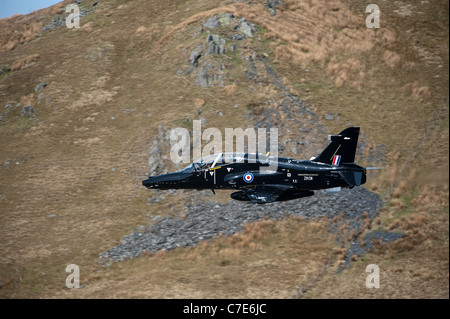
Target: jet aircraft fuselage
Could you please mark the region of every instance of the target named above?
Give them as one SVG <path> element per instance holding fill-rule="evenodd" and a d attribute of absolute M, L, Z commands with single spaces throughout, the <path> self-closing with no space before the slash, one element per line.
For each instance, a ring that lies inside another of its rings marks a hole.
<path fill-rule="evenodd" d="M 207 156 L 194 162 L 179 172 L 171 173 L 150 177 L 143 181 L 143 185 L 150 189 L 196 189 L 200 190 L 209 189 L 236 189 L 231 195 L 234 200 L 249 201 L 260 204 L 294 199 L 314 195 L 314 190 L 325 189 L 330 192 L 338 191 L 342 188 L 352 188 L 366 183 L 366 169 L 353 163 L 356 150 L 359 128 L 352 127 L 345 130 L 338 135 L 330 136 L 331 142 L 325 150 L 317 157 L 310 160 L 299 160 L 281 157 L 275 157 L 244 153 L 222 153 Z"/>

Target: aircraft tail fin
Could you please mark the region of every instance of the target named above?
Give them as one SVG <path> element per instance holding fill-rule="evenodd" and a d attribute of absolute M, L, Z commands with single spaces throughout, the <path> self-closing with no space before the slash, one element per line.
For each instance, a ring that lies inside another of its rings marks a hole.
<path fill-rule="evenodd" d="M 341 165 L 344 163 L 353 163 L 355 159 L 356 150 L 357 146 L 360 128 L 358 127 L 349 127 L 337 135 L 330 135 L 329 138 L 331 142 L 324 150 L 321 154 L 311 161 L 318 162 L 333 165 Z"/>

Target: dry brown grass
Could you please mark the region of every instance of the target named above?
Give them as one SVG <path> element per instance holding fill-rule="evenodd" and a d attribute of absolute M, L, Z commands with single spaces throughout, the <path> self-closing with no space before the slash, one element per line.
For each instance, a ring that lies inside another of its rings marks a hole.
<path fill-rule="evenodd" d="M 230 84 L 232 85 L 227 85 L 223 87 L 224 91 L 228 94 L 232 94 L 235 93 L 237 89 L 237 85 L 235 84 Z"/>
<path fill-rule="evenodd" d="M 419 194 L 412 200 L 412 204 L 413 204 L 416 210 L 421 211 L 435 212 L 440 210 L 448 204 L 449 196 L 449 189 L 448 185 L 436 186 L 425 185 L 420 188 Z"/>
<path fill-rule="evenodd" d="M 392 198 L 399 198 L 404 195 L 406 189 L 407 183 L 405 180 L 401 180 L 399 184 L 395 189 L 392 194 Z"/>
<path fill-rule="evenodd" d="M 397 53 L 386 49 L 383 55 L 383 60 L 389 67 L 393 69 L 401 60 L 401 56 Z"/>
<path fill-rule="evenodd" d="M 21 97 L 20 101 L 22 105 L 26 106 L 27 105 L 34 105 L 34 94 L 32 93 L 29 94 Z"/>
<path fill-rule="evenodd" d="M 327 69 L 329 74 L 333 75 L 335 78 L 335 84 L 337 88 L 342 87 L 345 83 L 353 87 L 359 87 L 359 84 L 364 80 L 365 74 L 362 70 L 362 66 L 359 60 L 355 58 L 350 58 L 345 61 L 341 62 L 335 62 L 335 58 L 332 58 L 329 64 Z"/>
<path fill-rule="evenodd" d="M 13 49 L 18 45 L 29 41 L 35 38 L 41 31 L 43 25 L 42 22 L 35 22 L 23 21 L 25 17 L 21 16 L 14 16 L 10 18 L 7 18 L 0 20 L 0 52 L 9 51 Z M 15 27 L 18 27 L 20 31 L 18 32 L 14 32 L 16 31 Z"/>
<path fill-rule="evenodd" d="M 266 221 L 263 221 L 251 223 L 246 223 L 242 233 L 233 235 L 230 243 L 238 248 L 247 248 L 256 249 L 258 245 L 258 242 L 260 242 L 270 234 L 270 228 L 274 226 L 274 222 L 270 220 Z"/>
<path fill-rule="evenodd" d="M 44 24 L 43 21 L 49 21 L 49 18 L 55 14 L 62 13 L 62 8 L 71 0 L 66 0 L 47 8 L 35 11 L 33 13 L 26 15 L 15 15 L 11 17 L 0 19 L 0 52 L 6 52 L 11 50 L 20 45 L 30 41 L 37 37 L 42 32 L 42 28 Z"/>
<path fill-rule="evenodd" d="M 198 98 L 194 98 L 193 101 L 193 103 L 196 108 L 200 108 L 206 104 L 204 103 L 206 103 L 204 99 Z"/>
<path fill-rule="evenodd" d="M 16 71 L 28 66 L 30 64 L 39 60 L 39 55 L 37 54 L 33 54 L 28 56 L 27 56 L 14 61 L 11 67 L 11 71 Z"/>
<path fill-rule="evenodd" d="M 420 86 L 422 85 L 418 81 L 414 81 L 414 82 L 406 84 L 404 88 L 407 93 L 411 94 L 412 97 L 416 100 L 422 100 L 422 99 L 430 97 L 431 93 L 429 87 L 427 86 Z"/>
<path fill-rule="evenodd" d="M 292 298 L 301 286 L 308 287 L 322 275 L 335 263 L 337 252 L 332 249 L 332 240 L 327 239 L 327 233 L 319 230 L 323 228 L 317 224 L 311 226 L 308 221 L 292 218 L 281 221 L 262 221 L 247 224 L 241 234 L 230 237 L 220 237 L 200 244 L 193 248 L 159 252 L 156 256 L 146 255 L 134 260 L 128 260 L 103 269 L 97 267 L 86 269 L 82 281 L 85 287 L 76 291 L 62 290 L 62 296 L 74 298 L 112 296 L 138 296 L 142 298 L 222 298 L 226 297 L 239 298 Z M 115 281 L 117 290 L 112 293 L 104 289 Z M 314 261 L 304 257 L 309 255 L 315 255 Z"/>

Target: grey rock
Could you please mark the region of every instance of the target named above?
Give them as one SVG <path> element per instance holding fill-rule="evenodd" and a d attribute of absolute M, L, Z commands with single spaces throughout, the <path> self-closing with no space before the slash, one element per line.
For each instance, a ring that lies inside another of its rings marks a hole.
<path fill-rule="evenodd" d="M 225 44 L 226 42 L 227 41 L 219 36 L 220 35 L 213 34 L 212 36 L 211 34 L 212 41 L 213 41 L 217 44 Z"/>
<path fill-rule="evenodd" d="M 209 87 L 210 85 L 209 81 L 208 72 L 205 66 L 202 66 L 199 70 L 199 71 L 195 79 L 195 83 L 203 87 Z"/>
<path fill-rule="evenodd" d="M 58 27 L 65 25 L 65 18 L 58 14 L 52 18 L 52 22 L 51 22 L 42 28 L 42 31 L 49 31 Z"/>
<path fill-rule="evenodd" d="M 219 27 L 221 24 L 218 17 L 216 16 L 209 18 L 204 25 L 206 27 L 212 29 Z"/>
<path fill-rule="evenodd" d="M 22 117 L 29 116 L 34 116 L 35 112 L 35 110 L 31 105 L 27 105 L 23 107 L 21 114 Z"/>
<path fill-rule="evenodd" d="M 0 67 L 0 75 L 4 74 L 5 73 L 10 72 L 10 70 L 11 70 L 9 66 L 6 66 L 4 65 Z"/>
<path fill-rule="evenodd" d="M 202 55 L 203 46 L 201 45 L 199 45 L 191 52 L 190 57 L 190 64 L 195 67 L 199 66 L 198 65 L 198 61 Z"/>
<path fill-rule="evenodd" d="M 226 40 L 217 35 L 213 35 L 209 34 L 206 39 L 206 41 L 208 44 L 207 51 L 206 49 L 206 54 L 225 54 L 226 50 L 225 51 L 225 46 Z"/>
<path fill-rule="evenodd" d="M 206 50 L 206 53 L 204 54 L 214 54 L 216 53 L 216 49 L 217 45 L 215 43 L 211 41 L 208 46 Z"/>
<path fill-rule="evenodd" d="M 253 37 L 253 29 L 248 22 L 244 21 L 245 22 L 240 23 L 238 30 L 246 35 L 250 37 Z"/>
<path fill-rule="evenodd" d="M 373 246 L 374 242 L 379 244 L 383 244 L 396 241 L 404 236 L 398 233 L 379 231 L 373 231 L 366 234 L 363 239 L 364 245 L 361 245 L 361 241 L 357 240 L 352 242 L 350 248 L 346 252 L 345 263 L 345 267 L 350 267 L 351 260 L 354 255 L 361 257 L 365 255 L 367 251 L 374 252 L 376 248 Z"/>
<path fill-rule="evenodd" d="M 234 19 L 234 15 L 230 13 L 221 13 L 223 14 L 219 14 L 218 21 L 219 19 L 220 24 L 225 26 L 231 24 L 232 20 Z"/>
<path fill-rule="evenodd" d="M 238 33 L 234 33 L 236 34 L 233 34 L 230 38 L 234 40 L 239 40 L 237 41 L 245 39 L 245 35 Z"/>
<path fill-rule="evenodd" d="M 219 44 L 219 45 L 214 42 L 210 42 L 210 43 L 207 49 L 206 54 L 225 54 L 226 51 L 225 48 L 224 44 Z"/>
<path fill-rule="evenodd" d="M 249 24 L 245 18 L 241 18 L 238 22 L 233 28 L 233 29 L 242 33 L 246 35 L 246 36 L 253 37 L 254 33 L 256 32 L 256 28 L 253 24 Z"/>
<path fill-rule="evenodd" d="M 325 118 L 328 120 L 333 120 L 334 117 L 334 113 L 329 113 L 331 114 L 325 114 Z"/>
<path fill-rule="evenodd" d="M 42 82 L 38 84 L 35 89 L 35 92 L 38 92 L 47 86 L 47 83 L 46 82 Z"/>
<path fill-rule="evenodd" d="M 149 171 L 149 175 L 155 175 L 157 171 L 158 165 L 159 167 L 161 153 L 158 146 L 158 140 L 154 140 L 152 145 L 150 147 L 150 156 L 148 160 Z"/>
<path fill-rule="evenodd" d="M 275 9 L 277 7 L 283 7 L 283 4 L 281 0 L 266 0 L 266 5 L 267 7 Z"/>

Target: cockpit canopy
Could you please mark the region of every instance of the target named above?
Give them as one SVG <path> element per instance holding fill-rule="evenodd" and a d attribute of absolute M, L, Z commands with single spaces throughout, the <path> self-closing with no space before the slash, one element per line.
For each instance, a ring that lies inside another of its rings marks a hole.
<path fill-rule="evenodd" d="M 269 164 L 269 157 L 261 154 L 251 153 L 232 153 L 226 152 L 223 153 L 208 155 L 197 160 L 192 163 L 182 170 L 188 172 L 198 171 L 228 164 L 237 163 L 252 163 Z"/>

